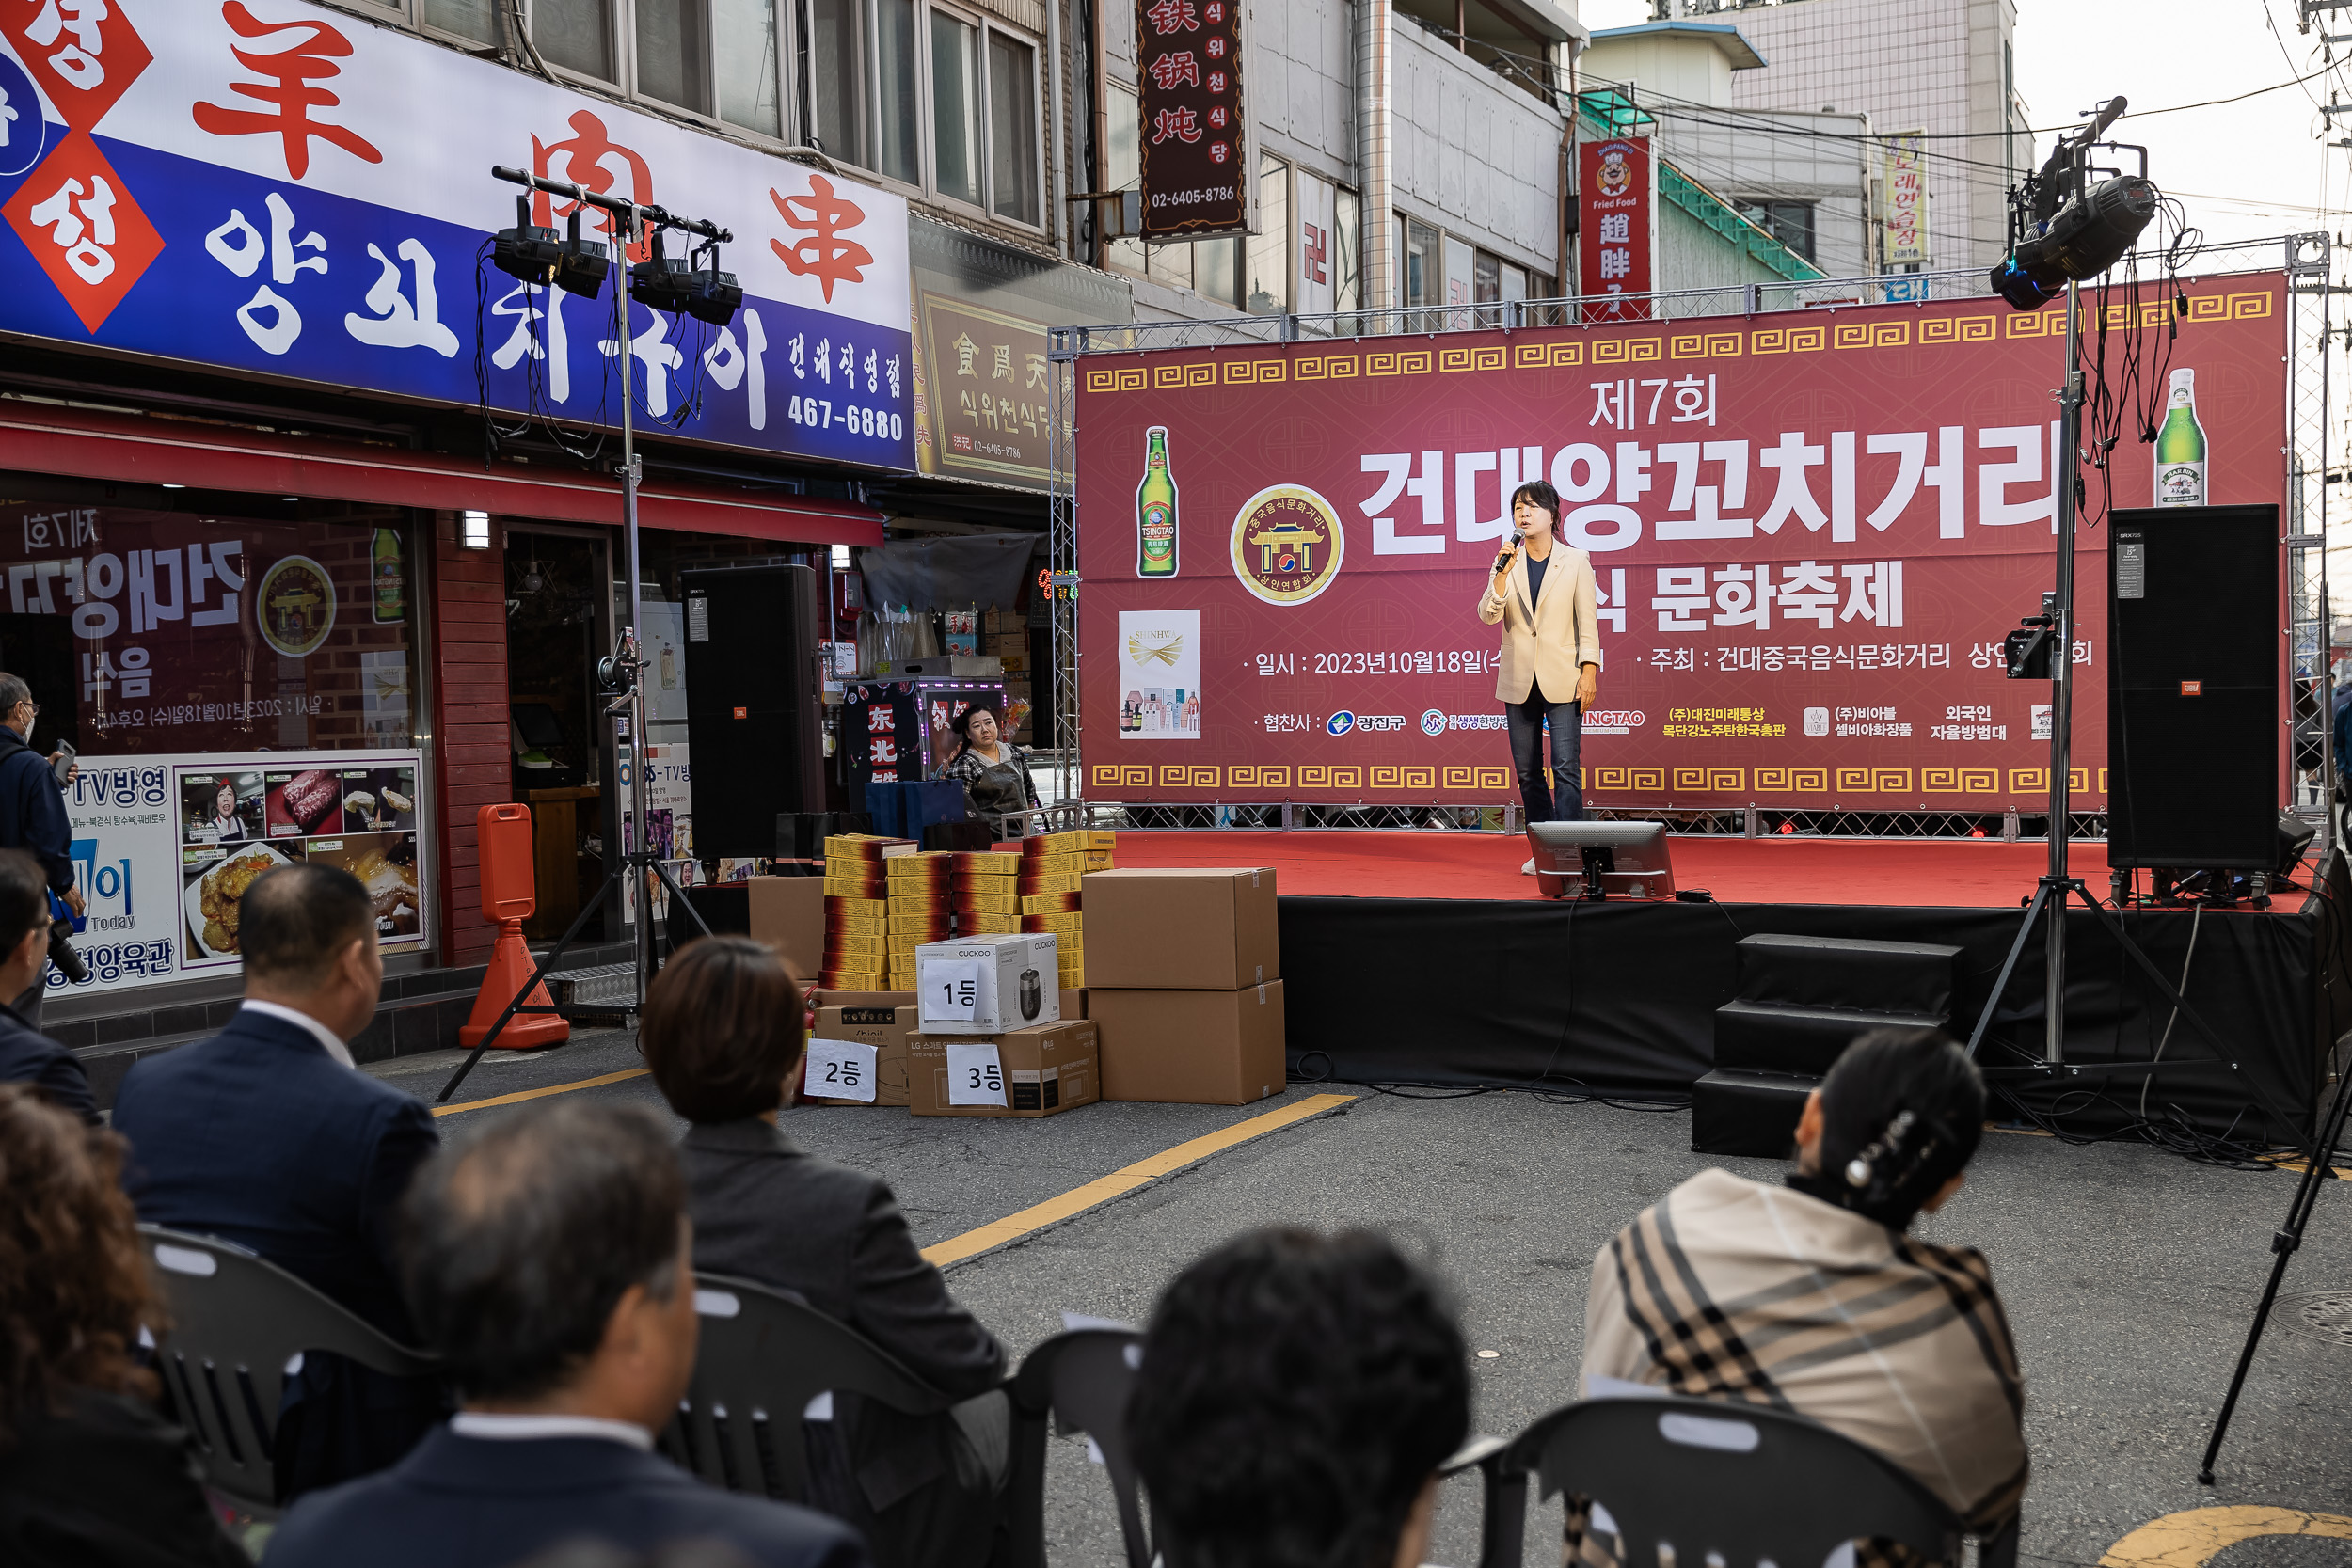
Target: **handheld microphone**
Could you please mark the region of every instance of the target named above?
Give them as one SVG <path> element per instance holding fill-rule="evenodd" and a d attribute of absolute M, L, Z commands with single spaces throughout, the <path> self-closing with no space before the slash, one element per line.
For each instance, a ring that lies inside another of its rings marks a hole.
<path fill-rule="evenodd" d="M 1511 534 L 1508 546 L 1499 553 L 1494 568 L 1496 575 L 1507 570 L 1515 553 L 1523 542 L 1524 534 L 1515 528 Z"/>

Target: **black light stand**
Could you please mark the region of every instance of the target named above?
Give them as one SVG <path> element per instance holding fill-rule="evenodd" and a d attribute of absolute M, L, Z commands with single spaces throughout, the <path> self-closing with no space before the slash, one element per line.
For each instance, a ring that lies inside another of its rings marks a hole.
<path fill-rule="evenodd" d="M 2120 95 L 2103 104 L 2089 126 L 2060 144 L 2042 171 L 2019 193 L 2011 215 L 2011 254 L 1994 273 L 1994 287 L 2016 309 L 2033 309 L 2063 286 L 2066 356 L 2060 400 L 2060 471 L 2054 474 L 2057 583 L 2018 652 L 2029 656 L 2046 647 L 2053 691 L 2048 816 L 2049 860 L 1966 1046 L 1977 1058 L 2037 922 L 2044 921 L 2044 1049 L 2041 1062 L 1981 1069 L 1989 1076 L 2156 1072 L 2192 1062 L 2069 1064 L 2065 1058 L 2066 915 L 2070 897 L 2077 898 L 2100 919 L 2154 988 L 2230 1069 L 2241 1075 L 2280 1125 L 2294 1126 L 2258 1080 L 2243 1073 L 2228 1047 L 2130 936 L 2118 914 L 2102 904 L 2070 869 L 2071 739 L 2079 450 L 2085 390 L 2081 332 L 2081 284 L 2106 272 L 2134 242 L 2154 210 L 2154 193 L 2143 173 L 2090 186 L 2090 152 L 2126 104 Z"/>
<path fill-rule="evenodd" d="M 615 889 L 639 899 L 632 933 L 633 986 L 628 1013 L 641 1011 L 656 963 L 653 951 L 653 895 L 658 882 L 708 936 L 709 927 L 655 853 L 650 842 L 644 768 L 638 753 L 643 738 L 642 654 L 636 630 L 643 617 L 638 496 L 643 467 L 634 451 L 634 386 L 628 302 L 641 284 L 652 293 L 657 308 L 691 309 L 700 319 L 713 303 L 723 303 L 730 317 L 740 293 L 691 307 L 685 290 L 688 280 L 707 276 L 732 291 L 734 278 L 716 272 L 715 245 L 732 241 L 732 234 L 708 221 L 680 218 L 658 206 L 616 198 L 510 167 L 493 166 L 494 179 L 564 198 L 578 205 L 594 206 L 611 214 L 623 269 L 613 287 L 613 338 L 623 383 L 621 482 L 629 616 L 614 653 L 599 662 L 598 680 L 612 698 L 604 712 L 614 722 L 615 762 L 628 781 L 623 832 L 635 832 L 631 845 L 612 866 L 596 897 L 584 902 L 571 927 L 544 958 L 442 1089 L 436 1102 L 446 1102 L 516 1013 L 587 1015 L 612 1011 L 610 1007 L 528 1005 L 527 999 Z M 712 271 L 705 275 L 660 264 L 658 235 L 665 228 L 701 236 L 712 244 Z M 548 268 L 546 281 L 561 287 L 564 273 L 553 231 L 521 224 L 499 244 Z M 626 266 L 628 250 L 643 225 L 657 235 L 657 258 L 646 274 Z M 576 230 L 568 252 L 580 250 Z"/>

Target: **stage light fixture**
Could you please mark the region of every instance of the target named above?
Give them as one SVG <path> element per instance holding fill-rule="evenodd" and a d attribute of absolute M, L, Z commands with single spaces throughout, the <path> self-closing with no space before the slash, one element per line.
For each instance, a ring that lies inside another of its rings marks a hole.
<path fill-rule="evenodd" d="M 741 306 L 742 294 L 736 275 L 718 270 L 718 247 L 714 242 L 703 249 L 700 258 L 706 263 L 690 274 L 688 312 L 696 319 L 712 325 L 726 325 Z"/>
<path fill-rule="evenodd" d="M 531 221 L 529 194 L 516 197 L 517 218 L 516 227 L 496 233 L 492 262 L 503 273 L 526 284 L 545 285 L 552 281 L 562 261 L 563 250 L 558 231 L 552 228 L 534 225 Z"/>
<path fill-rule="evenodd" d="M 611 251 L 602 242 L 582 239 L 580 210 L 576 206 L 568 220 L 568 228 L 557 265 L 555 283 L 567 293 L 592 299 L 601 293 L 611 270 Z"/>
<path fill-rule="evenodd" d="M 2069 282 L 2097 277 L 2126 254 L 2156 212 L 2157 193 L 2153 183 L 2141 176 L 2128 175 L 2108 179 L 2060 208 L 2034 236 L 2022 242 L 1991 273 L 1992 289 L 2015 309 L 2030 311 L 2062 295 Z"/>

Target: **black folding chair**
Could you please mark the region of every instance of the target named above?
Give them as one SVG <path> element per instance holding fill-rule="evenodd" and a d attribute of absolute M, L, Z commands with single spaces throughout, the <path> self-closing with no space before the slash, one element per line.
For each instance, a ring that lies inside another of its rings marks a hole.
<path fill-rule="evenodd" d="M 809 1462 L 803 1426 L 805 1409 L 818 1394 L 850 1391 L 913 1416 L 946 1411 L 953 1402 L 849 1327 L 808 1306 L 797 1297 L 754 1282 L 698 1273 L 694 1281 L 701 1337 L 696 1367 L 677 1416 L 661 1435 L 661 1449 L 683 1467 L 724 1489 L 802 1503 L 812 1501 Z"/>
<path fill-rule="evenodd" d="M 242 1247 L 213 1238 L 141 1225 L 141 1239 L 169 1306 L 173 1324 L 157 1345 L 157 1360 L 176 1414 L 199 1449 L 207 1484 L 242 1511 L 261 1519 L 275 1517 L 275 1442 L 286 1382 L 304 1354 L 328 1352 L 391 1377 L 424 1377 L 439 1370 L 437 1358 L 397 1343 L 310 1285 Z"/>
<path fill-rule="evenodd" d="M 1932 1563 L 1962 1564 L 1963 1528 L 1951 1510 L 1905 1471 L 1873 1450 L 1807 1418 L 1756 1405 L 1677 1397 L 1597 1399 L 1564 1406 L 1534 1421 L 1487 1470 L 1483 1568 L 1520 1568 L 1528 1478 L 1535 1475 L 1545 1498 L 1565 1492 L 1593 1500 L 1614 1521 L 1627 1568 L 1702 1564 L 1752 1568 L 1768 1561 L 1785 1568 L 1817 1568 L 1841 1544 L 1875 1539 L 1900 1542 Z M 2015 1560 L 2014 1528 L 1978 1559 L 1984 1568 L 2005 1568 Z"/>
<path fill-rule="evenodd" d="M 1107 1473 L 1116 1500 L 1128 1568 L 1152 1568 L 1155 1557 L 1147 1535 L 1138 1483 L 1127 1440 L 1124 1416 L 1140 1358 L 1141 1334 L 1131 1329 L 1090 1327 L 1072 1330 L 1047 1339 L 1028 1354 L 1010 1385 L 1014 1434 L 1013 1473 L 1009 1484 L 1011 1568 L 1045 1568 L 1043 1497 L 1048 1423 L 1061 1435 L 1083 1433 L 1091 1438 Z"/>

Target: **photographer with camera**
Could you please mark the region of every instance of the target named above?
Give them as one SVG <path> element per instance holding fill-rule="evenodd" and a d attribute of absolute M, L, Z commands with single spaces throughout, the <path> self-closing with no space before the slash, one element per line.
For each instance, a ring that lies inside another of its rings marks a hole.
<path fill-rule="evenodd" d="M 84 912 L 83 895 L 77 888 L 71 852 L 72 827 L 61 797 L 79 773 L 71 749 L 62 749 L 45 758 L 30 746 L 39 709 L 24 680 L 0 671 L 0 847 L 28 850 L 45 872 L 47 888 L 78 917 Z M 24 993 L 6 1000 L 10 1010 L 25 1023 L 38 1030 L 46 985 L 46 965 L 35 971 Z M 51 926 L 50 955 L 71 977 L 82 968 L 58 927 L 71 930 L 70 923 L 60 920 Z"/>

